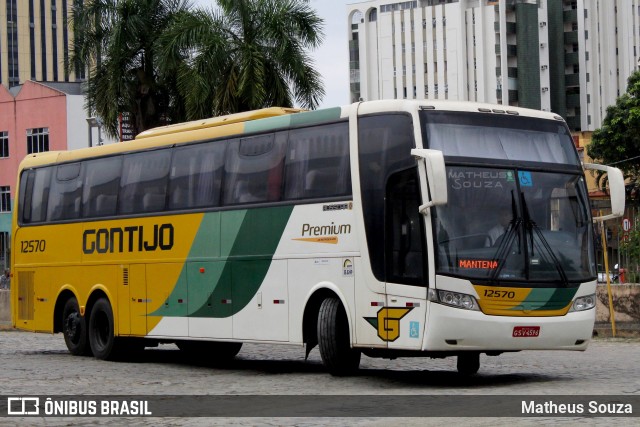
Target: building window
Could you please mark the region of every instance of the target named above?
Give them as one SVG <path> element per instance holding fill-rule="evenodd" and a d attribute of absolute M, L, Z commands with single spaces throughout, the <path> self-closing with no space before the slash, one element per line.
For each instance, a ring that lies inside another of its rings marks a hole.
<path fill-rule="evenodd" d="M 20 82 L 19 73 L 19 48 L 18 25 L 18 19 L 17 4 L 16 0 L 10 0 L 6 2 L 6 16 L 7 20 L 6 24 L 7 32 L 7 52 L 8 78 L 9 87 L 17 86 Z"/>
<path fill-rule="evenodd" d="M 8 268 L 9 264 L 9 232 L 0 232 L 0 267 Z"/>
<path fill-rule="evenodd" d="M 0 131 L 0 158 L 4 158 L 9 157 L 9 147 L 8 132 L 6 131 Z"/>
<path fill-rule="evenodd" d="M 32 129 L 27 129 L 27 154 L 43 152 L 49 151 L 49 128 L 36 128 Z"/>
<path fill-rule="evenodd" d="M 9 212 L 11 211 L 10 188 L 9 186 L 0 186 L 0 212 Z"/>
<path fill-rule="evenodd" d="M 46 46 L 47 46 L 46 29 L 46 11 L 45 0 L 40 0 L 40 24 L 41 46 L 41 56 L 42 76 L 42 80 L 46 81 L 48 80 Z"/>

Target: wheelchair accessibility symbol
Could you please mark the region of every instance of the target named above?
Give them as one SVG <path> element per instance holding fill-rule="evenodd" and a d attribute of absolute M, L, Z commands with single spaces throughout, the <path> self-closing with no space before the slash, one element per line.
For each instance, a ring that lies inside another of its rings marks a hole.
<path fill-rule="evenodd" d="M 519 171 L 518 173 L 519 181 L 521 186 L 533 186 L 531 172 L 527 172 Z"/>
<path fill-rule="evenodd" d="M 409 334 L 410 338 L 418 338 L 419 336 L 419 322 L 415 321 L 411 321 L 410 324 L 410 332 Z"/>

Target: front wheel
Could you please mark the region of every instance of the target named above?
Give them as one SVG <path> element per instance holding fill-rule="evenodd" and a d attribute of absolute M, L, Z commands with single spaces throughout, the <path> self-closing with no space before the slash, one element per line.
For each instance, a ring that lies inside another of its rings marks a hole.
<path fill-rule="evenodd" d="M 349 375 L 358 369 L 360 363 L 361 351 L 351 348 L 350 342 L 348 321 L 346 313 L 339 299 L 335 298 L 327 298 L 322 303 L 320 307 L 317 328 L 317 333 L 320 353 L 325 366 L 332 375 L 337 376 Z"/>
<path fill-rule="evenodd" d="M 480 354 L 471 352 L 472 353 L 463 353 L 457 356 L 457 368 L 458 372 L 462 375 L 469 376 L 476 374 L 478 372 L 480 365 Z"/>
<path fill-rule="evenodd" d="M 109 301 L 105 298 L 99 298 L 96 302 L 91 310 L 89 321 L 88 332 L 91 349 L 95 357 L 102 360 L 109 360 L 114 358 L 117 352 L 116 339 L 114 335 L 114 323 L 113 312 Z"/>
<path fill-rule="evenodd" d="M 85 317 L 80 314 L 78 300 L 74 297 L 70 297 L 65 303 L 62 316 L 62 327 L 65 343 L 71 354 L 76 355 L 91 355 L 91 349 L 88 340 L 87 326 Z"/>

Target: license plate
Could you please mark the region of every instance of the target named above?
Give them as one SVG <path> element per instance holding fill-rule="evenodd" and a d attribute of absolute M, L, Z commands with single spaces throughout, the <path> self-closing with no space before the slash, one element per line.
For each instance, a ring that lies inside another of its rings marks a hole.
<path fill-rule="evenodd" d="M 538 337 L 540 332 L 540 327 L 538 326 L 516 326 L 513 330 L 512 336 L 515 337 Z"/>

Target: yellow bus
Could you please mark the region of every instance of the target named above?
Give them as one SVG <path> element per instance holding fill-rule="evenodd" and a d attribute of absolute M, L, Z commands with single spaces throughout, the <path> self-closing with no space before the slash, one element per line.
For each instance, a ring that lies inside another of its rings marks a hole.
<path fill-rule="evenodd" d="M 583 171 L 566 124 L 559 116 L 535 110 L 470 103 L 396 100 L 367 102 L 311 112 L 273 108 L 158 128 L 141 133 L 134 141 L 72 151 L 31 154 L 20 165 L 13 228 L 13 323 L 17 329 L 62 334 L 70 353 L 110 359 L 160 343 L 175 342 L 181 350 L 212 359 L 234 358 L 244 342 L 295 344 L 309 352 L 318 344 L 324 365 L 334 375 L 348 374 L 359 366 L 361 353 L 372 357 L 426 356 L 437 357 L 457 356 L 459 372 L 473 375 L 479 368 L 480 354 L 497 355 L 502 352 L 535 349 L 584 350 L 590 340 L 595 316 L 596 276 L 592 220 Z M 624 187 L 620 170 L 599 166 L 609 173 L 613 217 L 624 210 Z"/>

